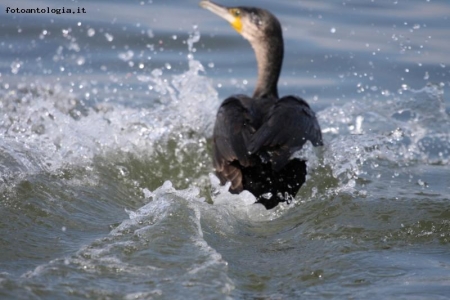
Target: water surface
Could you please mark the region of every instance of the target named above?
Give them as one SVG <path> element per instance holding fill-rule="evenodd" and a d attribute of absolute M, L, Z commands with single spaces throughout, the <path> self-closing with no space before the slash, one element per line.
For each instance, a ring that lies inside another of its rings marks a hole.
<path fill-rule="evenodd" d="M 309 177 L 293 203 L 266 212 L 249 194 L 230 195 L 212 174 L 210 137 L 216 111 L 222 99 L 233 93 L 251 94 L 255 83 L 256 63 L 250 46 L 227 23 L 199 7 L 197 1 L 19 1 L 4 0 L 0 7 L 0 192 L 0 297 L 7 299 L 68 299 L 73 298 L 116 299 L 285 299 L 292 298 L 447 299 L 450 294 L 450 166 L 449 102 L 450 66 L 448 35 L 450 4 L 444 0 L 376 1 L 249 1 L 244 4 L 267 8 L 280 18 L 285 39 L 285 61 L 279 85 L 280 95 L 295 94 L 305 98 L 317 112 L 326 144 L 316 151 L 309 148 L 298 155 L 309 159 Z M 86 14 L 7 14 L 5 8 L 47 7 L 86 8 Z M 230 0 L 223 4 L 238 5 L 244 2 Z"/>

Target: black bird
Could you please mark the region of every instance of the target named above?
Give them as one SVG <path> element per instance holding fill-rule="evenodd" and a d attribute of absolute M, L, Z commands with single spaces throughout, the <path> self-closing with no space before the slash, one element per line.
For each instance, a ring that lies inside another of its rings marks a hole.
<path fill-rule="evenodd" d="M 276 17 L 267 10 L 251 7 L 225 7 L 209 1 L 201 1 L 200 6 L 207 9 L 228 21 L 236 31 L 249 41 L 255 52 L 258 68 L 258 77 L 256 87 L 252 97 L 244 95 L 234 95 L 224 100 L 218 111 L 213 134 L 213 164 L 222 184 L 231 181 L 231 193 L 239 193 L 244 190 L 248 190 L 268 209 L 275 207 L 280 202 L 291 201 L 305 181 L 306 173 L 306 161 L 295 158 L 290 160 L 292 154 L 301 149 L 308 140 L 315 146 L 323 145 L 320 127 L 314 113 L 305 100 L 295 96 L 278 97 L 277 84 L 282 66 L 284 49 L 281 25 Z"/>

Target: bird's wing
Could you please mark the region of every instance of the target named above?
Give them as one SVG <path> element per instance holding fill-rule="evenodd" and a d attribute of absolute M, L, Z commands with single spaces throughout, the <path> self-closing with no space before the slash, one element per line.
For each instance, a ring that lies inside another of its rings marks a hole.
<path fill-rule="evenodd" d="M 232 190 L 238 191 L 242 191 L 242 175 L 240 166 L 245 167 L 251 165 L 250 156 L 247 149 L 251 133 L 255 131 L 251 125 L 252 119 L 251 112 L 247 104 L 252 99 L 244 96 L 233 96 L 224 101 L 218 111 L 214 129 L 214 149 L 213 164 L 222 182 L 231 181 L 232 185 Z"/>
<path fill-rule="evenodd" d="M 309 106 L 303 99 L 292 96 L 287 96 L 278 100 L 266 117 L 263 124 L 252 137 L 249 144 L 248 149 L 251 153 L 255 153 L 261 149 L 266 149 L 272 153 L 272 165 L 274 170 L 278 171 L 284 167 L 293 153 L 301 148 L 308 140 L 315 146 L 323 145 L 321 131 L 320 127 L 314 113 Z"/>

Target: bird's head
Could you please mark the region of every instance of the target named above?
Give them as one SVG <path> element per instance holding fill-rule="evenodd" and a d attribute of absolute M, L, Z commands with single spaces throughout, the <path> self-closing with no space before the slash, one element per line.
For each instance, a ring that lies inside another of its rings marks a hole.
<path fill-rule="evenodd" d="M 251 7 L 226 7 L 207 0 L 200 1 L 200 6 L 211 11 L 212 12 L 228 21 L 235 30 L 243 36 L 243 37 L 251 42 L 260 40 L 272 36 L 281 36 L 281 27 L 279 22 L 275 16 L 268 11 L 263 9 Z"/>

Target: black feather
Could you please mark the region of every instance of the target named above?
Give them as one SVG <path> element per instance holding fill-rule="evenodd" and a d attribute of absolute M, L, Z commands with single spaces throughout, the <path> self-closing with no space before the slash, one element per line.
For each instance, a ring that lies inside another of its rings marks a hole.
<path fill-rule="evenodd" d="M 306 165 L 305 161 L 290 158 L 294 152 L 301 149 L 308 140 L 315 146 L 322 145 L 321 131 L 314 113 L 305 101 L 292 95 L 278 99 L 255 99 L 240 95 L 227 98 L 222 104 L 218 112 L 214 130 L 214 165 L 222 184 L 230 180 L 232 184 L 231 192 L 236 193 L 247 190 L 253 193 L 257 199 L 269 209 L 284 201 L 288 201 L 293 198 L 305 181 L 306 173 Z"/>

